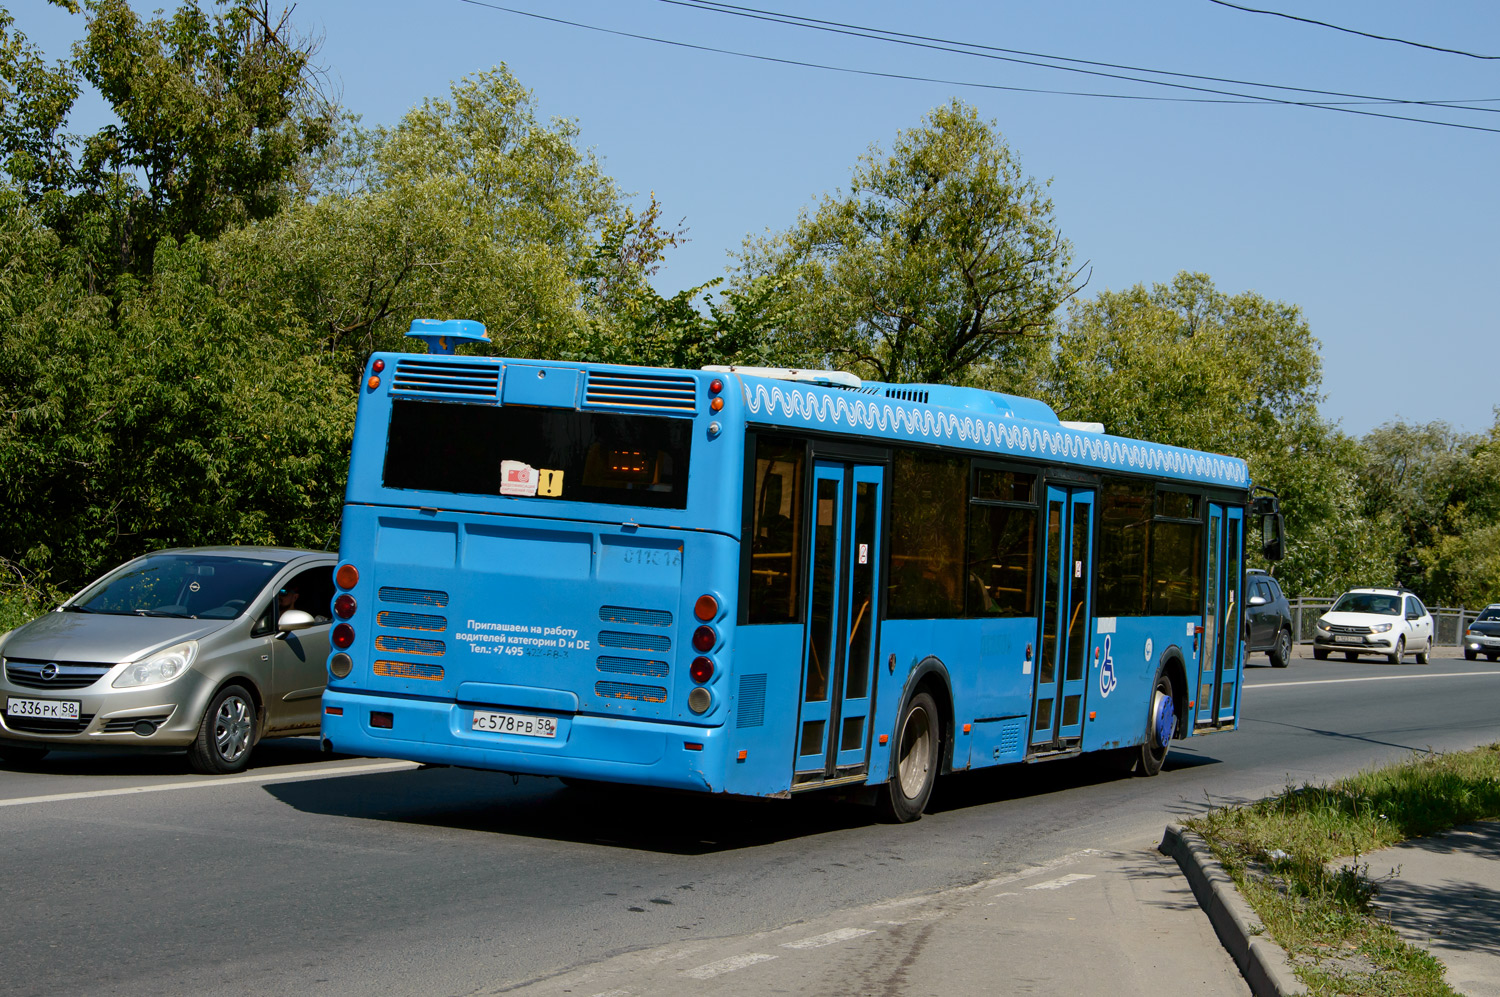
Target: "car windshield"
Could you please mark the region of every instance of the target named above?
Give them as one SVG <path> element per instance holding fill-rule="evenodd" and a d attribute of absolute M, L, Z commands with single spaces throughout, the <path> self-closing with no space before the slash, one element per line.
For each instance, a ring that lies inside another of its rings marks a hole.
<path fill-rule="evenodd" d="M 1500 619 L 1500 606 L 1490 606 L 1483 610 L 1476 619 L 1476 621 L 1484 621 Z"/>
<path fill-rule="evenodd" d="M 132 615 L 214 619 L 228 619 L 240 616 L 281 565 L 277 561 L 221 555 L 173 553 L 153 555 L 119 568 L 102 579 L 65 608 L 72 611 L 117 615 Z"/>
<path fill-rule="evenodd" d="M 1398 595 L 1351 592 L 1342 596 L 1334 606 L 1332 611 L 1381 615 L 1399 615 L 1402 598 Z"/>

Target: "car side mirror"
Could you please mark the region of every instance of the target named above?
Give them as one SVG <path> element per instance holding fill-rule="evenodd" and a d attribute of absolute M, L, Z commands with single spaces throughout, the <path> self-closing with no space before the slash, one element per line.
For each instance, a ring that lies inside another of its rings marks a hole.
<path fill-rule="evenodd" d="M 1264 596 L 1258 595 L 1254 595 L 1249 598 L 1248 605 L 1254 607 L 1265 605 L 1268 601 Z"/>
<path fill-rule="evenodd" d="M 281 613 L 277 621 L 277 628 L 279 632 L 286 633 L 310 628 L 316 624 L 315 618 L 308 612 L 296 609 L 289 609 Z"/>

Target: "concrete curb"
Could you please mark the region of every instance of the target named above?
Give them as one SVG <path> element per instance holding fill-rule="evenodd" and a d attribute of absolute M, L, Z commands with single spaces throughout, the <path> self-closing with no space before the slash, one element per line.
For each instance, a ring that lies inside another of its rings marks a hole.
<path fill-rule="evenodd" d="M 1295 975 L 1285 950 L 1264 932 L 1264 927 L 1237 890 L 1232 880 L 1214 857 L 1201 837 L 1176 825 L 1168 825 L 1158 851 L 1175 859 L 1187 878 L 1200 905 L 1208 914 L 1217 934 L 1238 966 L 1256 997 L 1287 997 L 1307 994 L 1307 988 Z"/>

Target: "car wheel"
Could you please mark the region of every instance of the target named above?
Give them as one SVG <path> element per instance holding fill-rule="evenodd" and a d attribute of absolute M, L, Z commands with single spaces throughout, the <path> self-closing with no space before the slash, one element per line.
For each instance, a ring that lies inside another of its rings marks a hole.
<path fill-rule="evenodd" d="M 1320 661 L 1327 660 L 1329 653 L 1327 650 L 1314 648 L 1313 655 L 1315 659 Z"/>
<path fill-rule="evenodd" d="M 1345 651 L 1345 657 L 1347 661 L 1356 661 L 1359 656 L 1358 652 L 1352 651 Z"/>
<path fill-rule="evenodd" d="M 889 822 L 907 822 L 919 819 L 930 797 L 939 766 L 939 746 L 941 742 L 941 722 L 934 699 L 925 691 L 911 697 L 897 725 L 895 751 L 892 757 L 892 768 L 886 785 L 878 798 L 878 806 L 882 817 Z"/>
<path fill-rule="evenodd" d="M 1400 664 L 1405 654 L 1405 642 L 1404 635 L 1398 637 L 1397 642 L 1391 653 L 1387 657 L 1388 663 L 1393 664 Z"/>
<path fill-rule="evenodd" d="M 188 752 L 189 763 L 195 771 L 210 774 L 226 774 L 241 771 L 247 766 L 250 753 L 257 740 L 258 717 L 254 701 L 247 690 L 237 685 L 229 685 L 217 694 L 202 718 L 197 736 Z"/>
<path fill-rule="evenodd" d="M 1464 654 L 1465 659 L 1469 661 L 1475 661 L 1478 656 L 1477 652 L 1466 650 L 1465 649 Z"/>
<path fill-rule="evenodd" d="M 37 747 L 8 745 L 0 748 L 0 761 L 8 765 L 19 765 L 26 766 L 33 765 L 39 762 L 49 753 L 49 749 L 45 747 Z"/>
<path fill-rule="evenodd" d="M 1430 659 L 1433 643 L 1432 638 L 1429 637 L 1426 642 L 1422 650 L 1416 653 L 1416 662 L 1423 665 L 1428 664 Z"/>
<path fill-rule="evenodd" d="M 1278 633 L 1274 643 L 1269 650 L 1268 655 L 1272 666 L 1278 668 L 1286 668 L 1290 663 L 1292 652 L 1292 642 L 1290 630 L 1282 629 Z"/>

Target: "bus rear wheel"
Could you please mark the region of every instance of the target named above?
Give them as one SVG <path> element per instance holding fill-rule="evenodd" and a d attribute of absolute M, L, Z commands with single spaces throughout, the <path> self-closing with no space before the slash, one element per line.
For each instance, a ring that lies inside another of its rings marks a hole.
<path fill-rule="evenodd" d="M 896 728 L 895 749 L 892 756 L 890 776 L 877 801 L 878 809 L 883 819 L 890 822 L 907 822 L 919 819 L 929 799 L 937 776 L 941 738 L 941 722 L 934 699 L 926 692 L 917 692 L 906 704 Z"/>

